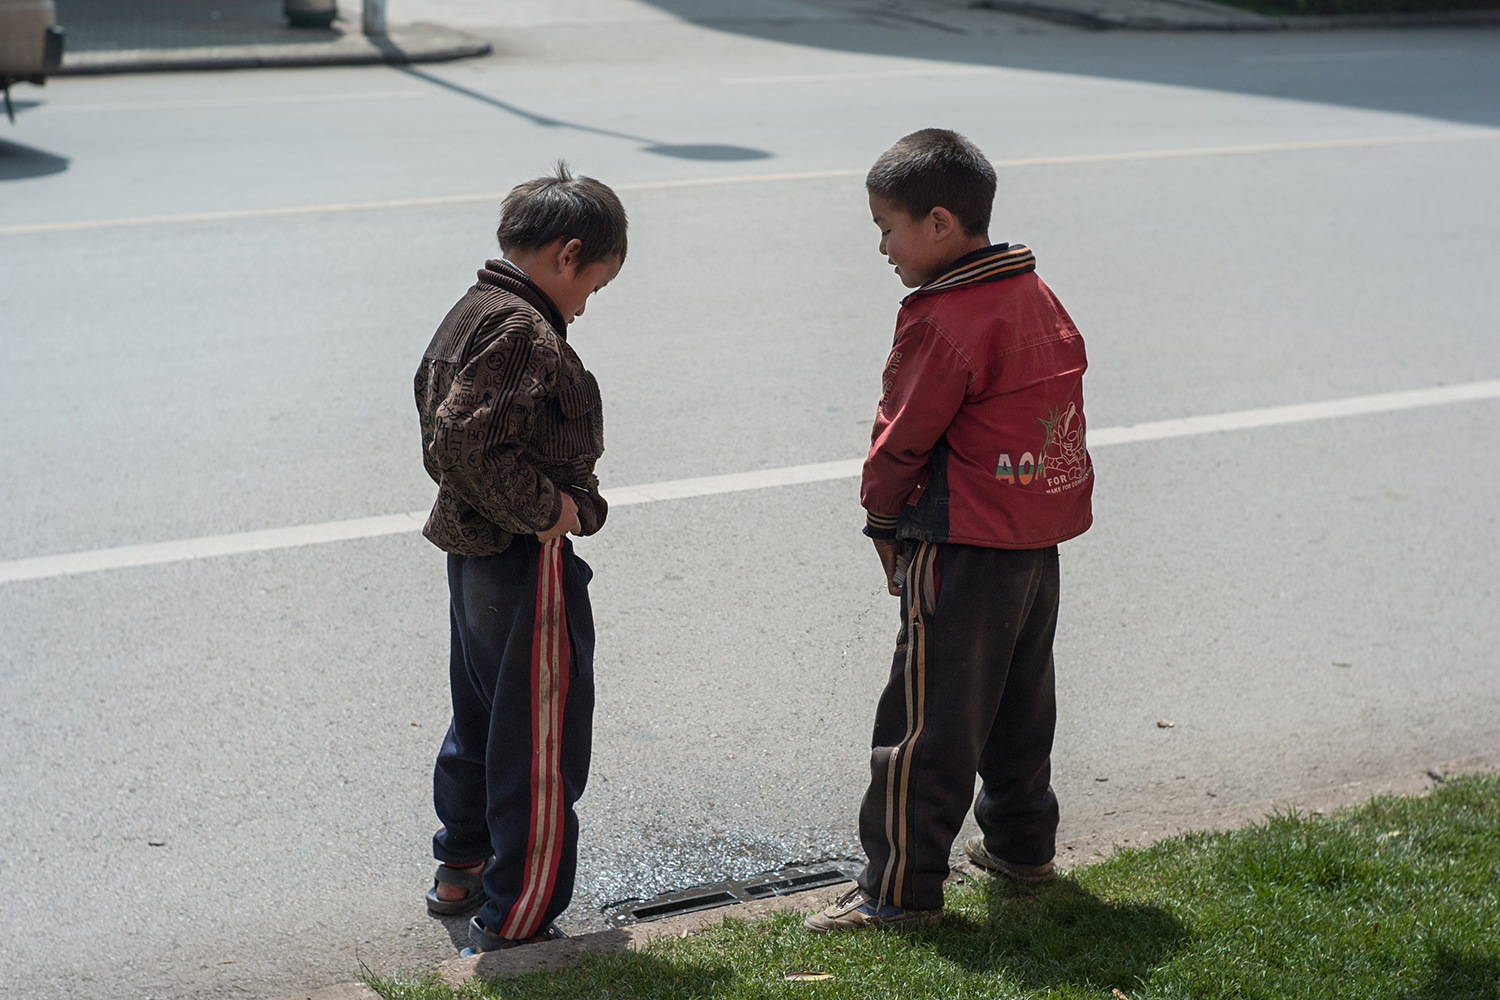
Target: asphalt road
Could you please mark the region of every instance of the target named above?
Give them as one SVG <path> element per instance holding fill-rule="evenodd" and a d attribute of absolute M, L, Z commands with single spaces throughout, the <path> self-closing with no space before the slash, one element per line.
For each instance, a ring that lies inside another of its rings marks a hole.
<path fill-rule="evenodd" d="M 944 4 L 857 10 L 830 3 L 516 3 L 392 0 L 392 21 L 434 19 L 495 38 L 493 58 L 409 72 L 386 68 L 62 79 L 22 92 L 19 122 L 0 143 L 0 561 L 416 510 L 433 496 L 419 461 L 409 380 L 432 329 L 492 248 L 494 199 L 391 203 L 503 191 L 559 157 L 620 187 L 633 219 L 630 260 L 572 334 L 607 400 L 606 487 L 854 458 L 863 453 L 900 287 L 878 255 L 858 172 L 902 133 L 934 123 L 962 129 L 1005 166 L 991 236 L 1027 243 L 1088 339 L 1091 429 L 1499 378 L 1500 32 L 1439 30 L 1250 35 L 1093 34 Z M 414 533 L 0 585 L 0 995 L 19 998 L 272 996 L 352 978 L 358 965 L 424 967 L 453 954 L 449 927 L 426 916 L 431 761 L 446 722 L 446 604 L 441 555 Z M 1098 448 L 1097 526 L 1065 549 L 1057 781 L 1070 860 L 1106 843 L 1459 759 L 1497 760 L 1500 399 Z M 578 550 L 595 566 L 599 700 L 578 897 L 564 924 L 588 929 L 609 901 L 856 852 L 853 822 L 896 615 L 859 528 L 856 482 L 848 479 L 622 507 Z"/>

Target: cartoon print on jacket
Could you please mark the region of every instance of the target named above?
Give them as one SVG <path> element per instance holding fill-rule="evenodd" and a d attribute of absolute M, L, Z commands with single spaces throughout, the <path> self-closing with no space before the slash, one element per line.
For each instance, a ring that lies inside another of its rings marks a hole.
<path fill-rule="evenodd" d="M 1086 449 L 1084 424 L 1075 403 L 1071 402 L 1060 415 L 1055 407 L 1049 419 L 1039 418 L 1046 429 L 1046 439 L 1043 446 L 1041 465 L 1037 475 L 1044 477 L 1048 493 L 1060 492 L 1078 485 L 1089 475 L 1089 463 Z"/>

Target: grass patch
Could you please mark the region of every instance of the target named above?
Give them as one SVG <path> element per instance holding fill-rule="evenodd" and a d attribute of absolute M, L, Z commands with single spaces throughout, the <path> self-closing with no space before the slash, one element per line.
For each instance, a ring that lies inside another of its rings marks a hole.
<path fill-rule="evenodd" d="M 1298 16 L 1318 16 L 1356 14 L 1434 13 L 1495 9 L 1500 8 L 1500 0 L 1215 0 L 1219 3 L 1273 17 Z"/>
<path fill-rule="evenodd" d="M 950 889 L 942 924 L 917 931 L 813 935 L 791 913 L 749 923 L 732 919 L 691 938 L 656 941 L 643 952 L 593 955 L 571 969 L 494 981 L 474 980 L 455 990 L 428 979 L 370 977 L 369 984 L 387 1000 L 494 1000 L 514 998 L 897 998 L 1048 998 L 1310 1000 L 1500 1000 L 1500 774 L 1452 780 L 1425 797 L 1382 797 L 1327 818 L 1282 814 L 1236 832 L 1179 836 L 1074 870 L 1038 891 L 1017 891 L 984 877 Z M 815 982 L 786 981 L 788 972 L 827 972 L 834 978 Z"/>

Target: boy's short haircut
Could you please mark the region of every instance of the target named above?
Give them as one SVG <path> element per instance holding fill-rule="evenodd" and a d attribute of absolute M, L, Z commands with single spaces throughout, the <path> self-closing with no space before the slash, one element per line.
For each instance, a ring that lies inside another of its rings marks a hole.
<path fill-rule="evenodd" d="M 579 239 L 582 245 L 578 266 L 586 266 L 605 259 L 617 258 L 623 263 L 627 249 L 627 214 L 615 192 L 602 182 L 587 176 L 573 177 L 564 161 L 558 161 L 553 174 L 528 181 L 514 187 L 503 200 L 497 238 L 503 253 L 515 249 L 537 249 L 559 240 Z"/>
<path fill-rule="evenodd" d="M 880 197 L 906 212 L 913 219 L 923 219 L 939 205 L 952 213 L 967 235 L 978 235 L 988 231 L 996 185 L 996 171 L 977 146 L 963 135 L 947 129 L 928 128 L 906 135 L 879 157 L 866 176 L 866 192 Z"/>

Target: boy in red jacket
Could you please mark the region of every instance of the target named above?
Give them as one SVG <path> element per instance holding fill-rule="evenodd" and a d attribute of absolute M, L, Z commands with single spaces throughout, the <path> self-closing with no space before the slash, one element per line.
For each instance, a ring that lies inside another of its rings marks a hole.
<path fill-rule="evenodd" d="M 865 181 L 873 217 L 881 232 L 880 248 L 911 293 L 903 300 L 862 479 L 861 500 L 891 594 L 901 596 L 902 621 L 891 676 L 876 710 L 869 786 L 858 819 L 868 862 L 852 892 L 805 922 L 814 931 L 935 922 L 940 917 L 951 848 L 972 800 L 980 833 L 964 845 L 970 860 L 998 875 L 1029 884 L 1052 879 L 1058 809 L 1049 778 L 1055 714 L 1052 650 L 1059 596 L 1057 545 L 1090 527 L 1093 472 L 1086 448 L 1081 381 L 1087 364 L 1082 337 L 1057 299 L 1035 273 L 1035 258 L 1024 245 L 991 243 L 987 232 L 996 183 L 995 170 L 974 143 L 949 130 L 924 129 L 902 139 L 875 162 Z M 983 781 L 977 800 L 972 797 L 976 771 Z"/>

